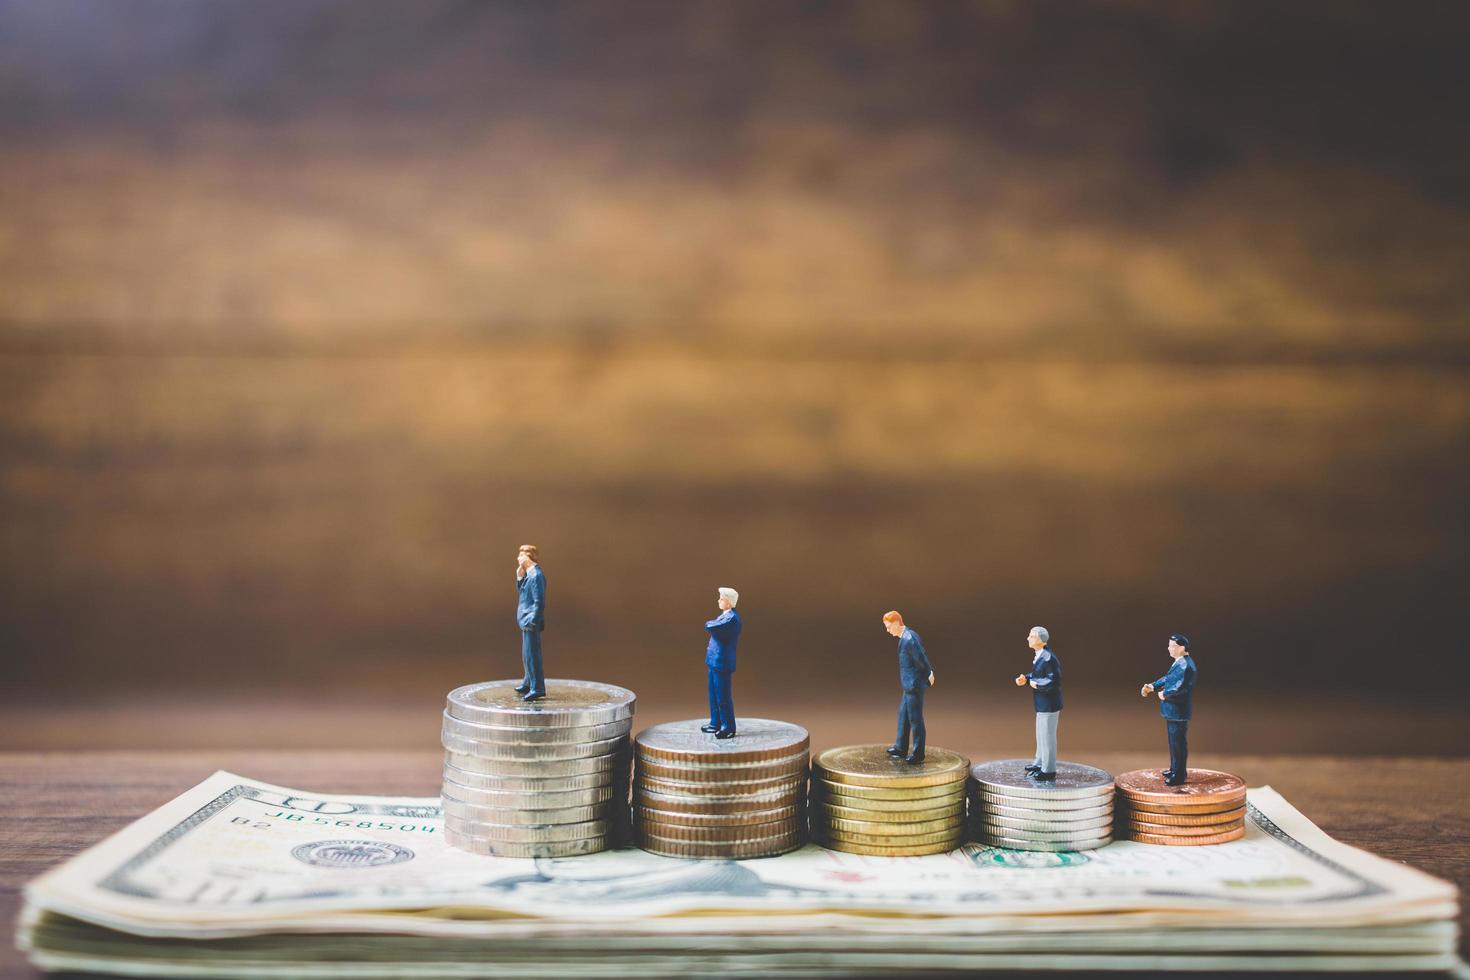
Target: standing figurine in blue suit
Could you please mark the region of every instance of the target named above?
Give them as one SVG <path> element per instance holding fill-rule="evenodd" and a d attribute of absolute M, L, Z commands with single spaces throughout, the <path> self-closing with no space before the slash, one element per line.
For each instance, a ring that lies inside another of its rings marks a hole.
<path fill-rule="evenodd" d="M 1015 677 L 1016 686 L 1028 686 L 1033 689 L 1033 702 L 1036 715 L 1035 739 L 1036 751 L 1033 763 L 1024 768 L 1036 780 L 1054 781 L 1056 777 L 1057 733 L 1060 712 L 1062 708 L 1061 667 L 1059 659 L 1049 648 L 1049 630 L 1038 625 L 1029 632 L 1027 641 L 1033 652 L 1033 662 L 1030 672 Z"/>
<path fill-rule="evenodd" d="M 545 698 L 546 692 L 541 650 L 541 632 L 544 627 L 544 616 L 546 583 L 538 562 L 538 549 L 533 545 L 522 545 L 518 551 L 517 566 L 517 582 L 518 598 L 517 619 L 522 638 L 523 681 L 514 689 L 522 695 L 522 701 L 535 701 Z"/>
<path fill-rule="evenodd" d="M 904 624 L 901 614 L 897 610 L 886 613 L 883 617 L 884 627 L 890 635 L 899 638 L 898 653 L 899 671 L 903 694 L 898 712 L 895 743 L 886 750 L 889 755 L 903 758 L 908 763 L 921 763 L 925 758 L 926 730 L 923 713 L 925 691 L 935 683 L 934 673 L 918 634 Z M 912 750 L 908 749 L 912 733 Z"/>
<path fill-rule="evenodd" d="M 736 668 L 737 645 L 742 626 L 741 618 L 735 608 L 739 599 L 738 591 L 722 586 L 717 591 L 720 615 L 704 624 L 710 636 L 706 652 L 709 691 L 710 723 L 701 727 L 702 732 L 714 734 L 717 739 L 734 738 L 737 729 L 732 696 L 732 675 Z"/>
<path fill-rule="evenodd" d="M 1165 721 L 1170 755 L 1170 768 L 1163 772 L 1165 785 L 1179 785 L 1187 782 L 1188 725 L 1192 715 L 1192 692 L 1196 679 L 1197 670 L 1189 651 L 1189 641 L 1183 634 L 1174 634 L 1169 637 L 1168 652 L 1174 661 L 1166 674 L 1141 688 L 1141 696 L 1145 697 L 1157 691 L 1160 702 L 1160 713 Z"/>

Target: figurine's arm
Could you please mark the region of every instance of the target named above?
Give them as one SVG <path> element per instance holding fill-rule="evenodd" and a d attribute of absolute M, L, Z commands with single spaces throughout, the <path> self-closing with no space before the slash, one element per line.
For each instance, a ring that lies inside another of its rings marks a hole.
<path fill-rule="evenodd" d="M 931 674 L 933 670 L 922 645 L 919 641 L 915 640 L 910 644 L 910 655 L 915 665 L 919 668 L 919 672 L 923 674 Z"/>
<path fill-rule="evenodd" d="M 1056 679 L 1056 667 L 1054 661 L 1049 661 L 1046 667 L 1039 673 L 1034 670 L 1030 678 L 1030 685 L 1033 689 L 1042 690 L 1048 688 L 1053 685 Z"/>
<path fill-rule="evenodd" d="M 531 626 L 544 614 L 544 579 L 540 576 L 534 576 L 525 584 L 530 607 L 520 624 L 523 628 Z"/>
<path fill-rule="evenodd" d="M 1194 680 L 1194 672 L 1188 669 L 1181 671 L 1174 685 L 1164 685 L 1163 695 L 1167 698 L 1172 697 L 1182 692 L 1188 693 L 1192 689 Z"/>

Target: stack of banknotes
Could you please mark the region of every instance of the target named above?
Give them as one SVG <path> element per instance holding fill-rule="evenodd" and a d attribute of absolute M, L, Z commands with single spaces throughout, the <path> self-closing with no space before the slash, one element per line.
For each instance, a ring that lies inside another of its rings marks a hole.
<path fill-rule="evenodd" d="M 903 858 L 860 856 L 808 845 L 779 857 L 744 861 L 682 860 L 626 847 L 576 857 L 520 859 L 469 854 L 445 844 L 440 800 L 315 794 L 221 772 L 28 885 L 18 939 L 39 968 L 153 976 L 270 977 L 655 977 L 673 973 L 738 976 L 808 976 L 1029 969 L 1270 971 L 1447 970 L 1457 968 L 1457 891 L 1450 883 L 1333 841 L 1270 788 L 1249 790 L 1243 838 L 1211 847 L 1161 847 L 1121 840 L 1092 852 L 1022 852 L 969 843 L 945 854 Z"/>
<path fill-rule="evenodd" d="M 589 681 L 548 679 L 545 698 L 524 702 L 511 679 L 466 685 L 449 692 L 440 728 L 445 752 L 442 788 L 444 835 L 451 845 L 473 853 L 506 857 L 561 857 L 601 851 L 626 839 L 630 731 L 637 697 L 626 688 Z"/>

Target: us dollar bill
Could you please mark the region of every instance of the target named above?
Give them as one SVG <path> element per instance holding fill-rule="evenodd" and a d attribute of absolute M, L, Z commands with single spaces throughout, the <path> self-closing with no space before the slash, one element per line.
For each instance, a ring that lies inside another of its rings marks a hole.
<path fill-rule="evenodd" d="M 933 969 L 1451 969 L 1456 967 L 1458 893 L 1452 884 L 1332 840 L 1269 787 L 1250 790 L 1244 839 L 1208 848 L 1168 848 L 1122 841 L 1089 852 L 1018 852 L 971 844 L 949 854 L 910 858 L 866 858 L 811 846 L 780 857 L 748 861 L 679 860 L 627 849 L 561 859 L 510 859 L 470 855 L 445 845 L 439 799 L 314 794 L 221 772 L 26 886 L 18 942 L 42 968 L 164 975 L 266 976 L 461 976 L 474 974 L 493 947 L 498 975 L 644 976 L 674 968 L 791 975 Z"/>

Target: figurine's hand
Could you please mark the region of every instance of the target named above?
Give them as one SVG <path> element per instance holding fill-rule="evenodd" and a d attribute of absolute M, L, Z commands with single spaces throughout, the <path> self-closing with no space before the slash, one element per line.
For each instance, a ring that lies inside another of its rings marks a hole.
<path fill-rule="evenodd" d="M 928 680 L 929 686 L 934 686 L 935 682 L 935 675 L 933 671 L 929 672 Z"/>
<path fill-rule="evenodd" d="M 1018 686 L 1025 686 L 1027 683 L 1027 676 L 1023 674 L 1019 675 L 1015 678 L 1015 684 Z"/>
<path fill-rule="evenodd" d="M 1029 686 L 1033 689 L 1037 689 L 1037 682 L 1033 680 L 1029 682 Z"/>
<path fill-rule="evenodd" d="M 1145 697 L 1154 692 L 1153 684 L 1147 683 L 1142 686 L 1140 693 L 1141 696 Z"/>
<path fill-rule="evenodd" d="M 1164 691 L 1160 690 L 1158 693 L 1158 697 L 1161 701 L 1166 700 L 1166 696 Z"/>

